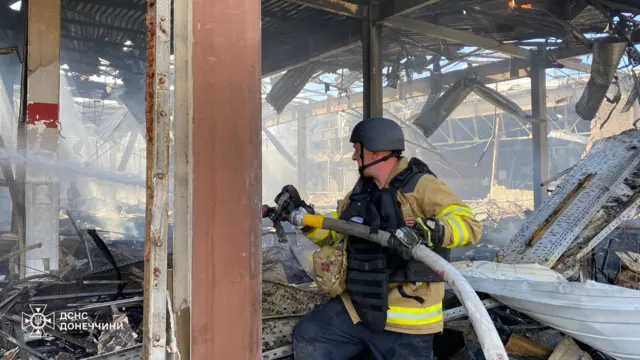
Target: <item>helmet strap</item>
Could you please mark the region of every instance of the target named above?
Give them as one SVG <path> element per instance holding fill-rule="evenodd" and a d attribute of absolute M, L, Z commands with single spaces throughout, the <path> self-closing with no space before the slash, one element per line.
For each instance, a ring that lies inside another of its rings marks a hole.
<path fill-rule="evenodd" d="M 387 160 L 394 157 L 400 158 L 401 154 L 401 152 L 397 151 L 393 151 L 389 154 L 379 159 L 367 164 L 364 164 L 363 148 L 364 148 L 362 145 L 360 155 L 361 162 L 363 165 L 358 168 L 358 169 L 360 176 L 364 176 L 364 171 L 368 168 L 373 166 L 379 163 Z"/>

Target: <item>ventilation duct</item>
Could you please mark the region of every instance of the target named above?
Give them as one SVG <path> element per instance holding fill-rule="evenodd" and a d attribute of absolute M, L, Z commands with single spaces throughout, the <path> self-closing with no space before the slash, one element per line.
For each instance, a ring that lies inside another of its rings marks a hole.
<path fill-rule="evenodd" d="M 597 113 L 615 77 L 616 71 L 627 45 L 625 42 L 614 42 L 606 39 L 594 40 L 593 53 L 593 60 L 591 68 L 591 75 L 582 95 L 576 105 L 576 113 L 583 119 L 589 121 L 593 120 Z"/>

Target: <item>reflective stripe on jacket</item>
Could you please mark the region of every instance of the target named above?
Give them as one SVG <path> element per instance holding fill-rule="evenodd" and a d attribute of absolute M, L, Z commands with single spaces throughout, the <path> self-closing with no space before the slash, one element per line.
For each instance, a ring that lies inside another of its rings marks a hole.
<path fill-rule="evenodd" d="M 445 228 L 445 238 L 442 246 L 449 248 L 477 243 L 481 237 L 482 226 L 469 207 L 465 205 L 459 197 L 455 195 L 443 181 L 431 175 L 423 175 L 412 193 L 399 193 L 398 198 L 405 221 L 419 217 L 437 217 Z M 385 330 L 413 334 L 427 334 L 441 332 L 443 328 L 442 300 L 444 296 L 444 283 L 408 283 L 400 284 L 396 283 L 389 286 L 387 320 Z M 346 236 L 332 231 L 317 229 L 305 234 L 311 240 L 321 246 L 331 246 L 339 244 Z M 360 320 L 346 291 L 341 297 L 354 323 L 358 323 Z M 390 180 L 407 166 L 408 160 L 402 156 L 391 175 Z M 337 211 L 324 215 L 337 218 L 348 203 L 349 193 L 340 204 Z M 411 297 L 419 297 L 425 300 L 422 304 Z"/>

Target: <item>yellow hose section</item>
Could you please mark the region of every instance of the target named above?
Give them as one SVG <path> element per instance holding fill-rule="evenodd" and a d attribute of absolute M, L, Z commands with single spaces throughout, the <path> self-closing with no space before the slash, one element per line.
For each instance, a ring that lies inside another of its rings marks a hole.
<path fill-rule="evenodd" d="M 306 226 L 317 229 L 322 229 L 322 225 L 324 216 L 320 215 L 305 214 L 303 217 L 303 226 Z"/>

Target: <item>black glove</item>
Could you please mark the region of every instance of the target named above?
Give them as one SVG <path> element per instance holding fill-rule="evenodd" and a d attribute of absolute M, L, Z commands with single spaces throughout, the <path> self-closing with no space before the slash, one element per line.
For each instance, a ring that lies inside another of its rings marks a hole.
<path fill-rule="evenodd" d="M 424 245 L 431 249 L 434 249 L 442 247 L 444 240 L 444 226 L 440 222 L 440 221 L 434 218 L 418 218 L 418 219 L 408 224 L 418 235 L 422 241 Z"/>
<path fill-rule="evenodd" d="M 297 209 L 302 207 L 310 214 L 315 214 L 314 210 L 312 206 L 306 204 L 301 198 L 297 189 L 292 185 L 285 185 L 282 189 L 280 193 L 275 197 L 275 201 L 278 206 L 287 216 L 292 212 Z"/>
<path fill-rule="evenodd" d="M 429 218 L 418 218 L 417 220 L 407 222 L 407 226 L 398 229 L 392 232 L 389 241 L 389 248 L 406 260 L 412 259 L 412 249 L 419 245 L 425 245 L 431 249 L 435 249 L 441 247 L 444 240 L 444 228 L 437 219 Z"/>

